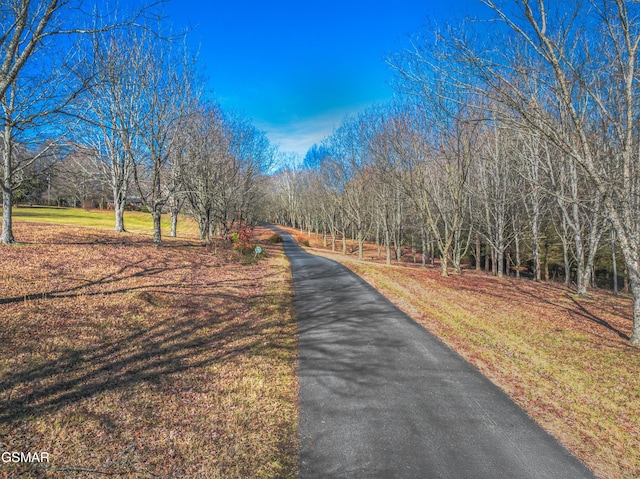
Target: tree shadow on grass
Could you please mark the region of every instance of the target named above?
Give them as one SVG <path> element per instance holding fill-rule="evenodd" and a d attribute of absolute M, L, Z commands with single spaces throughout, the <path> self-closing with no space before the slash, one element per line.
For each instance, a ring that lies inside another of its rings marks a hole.
<path fill-rule="evenodd" d="M 630 336 L 612 325 L 612 324 L 589 311 L 579 302 L 571 295 L 566 296 L 575 304 L 576 308 L 572 309 L 566 308 L 571 314 L 576 314 L 594 323 L 604 327 L 609 330 L 615 333 L 622 339 L 626 341 L 630 341 Z"/>
<path fill-rule="evenodd" d="M 526 297 L 542 304 L 547 305 L 551 308 L 556 308 L 570 315 L 581 318 L 604 328 L 614 333 L 622 339 L 628 341 L 630 336 L 606 320 L 589 310 L 575 297 L 576 295 L 567 288 L 559 284 L 537 283 L 526 279 L 520 280 L 509 278 L 498 279 L 494 277 L 488 276 L 470 285 L 462 281 L 457 282 L 454 287 L 461 291 L 467 291 L 471 294 L 477 294 L 502 301 L 522 302 Z M 567 298 L 572 304 L 558 298 Z"/>
<path fill-rule="evenodd" d="M 28 450 L 33 446 L 55 451 L 55 466 L 48 472 L 24 464 L 24 476 L 19 474 L 21 465 L 0 467 L 0 477 L 51 477 L 50 472 L 84 478 L 89 473 L 138 477 L 148 468 L 159 477 L 182 477 L 195 475 L 199 461 L 174 448 L 177 455 L 167 462 L 167 446 L 195 436 L 193 444 L 211 453 L 224 444 L 237 445 L 233 437 L 219 436 L 227 425 L 220 422 L 227 415 L 240 421 L 240 414 L 222 410 L 221 401 L 242 403 L 246 388 L 261 388 L 262 375 L 273 369 L 293 370 L 296 345 L 289 321 L 290 296 L 276 288 L 265 293 L 262 284 L 273 268 L 245 268 L 230 261 L 230 257 L 213 256 L 199 243 L 151 249 L 148 244 L 103 241 L 104 248 L 79 236 L 69 240 L 80 248 L 34 247 L 10 250 L 3 265 L 9 289 L 0 292 L 0 308 L 9 314 L 0 313 L 0 450 Z M 268 406 L 259 401 L 246 409 L 259 411 Z M 58 245 L 55 237 L 40 245 Z M 58 462 L 80 463 L 83 467 L 67 466 Z M 19 269 L 23 263 L 30 267 L 23 273 Z M 11 264 L 18 268 L 15 274 L 7 267 Z"/>
<path fill-rule="evenodd" d="M 92 296 L 104 296 L 149 289 L 149 284 L 144 284 L 137 286 L 128 286 L 111 290 L 101 289 L 94 291 L 87 291 L 88 288 L 97 287 L 102 287 L 113 284 L 117 284 L 129 279 L 150 278 L 163 274 L 185 270 L 185 265 L 172 266 L 164 265 L 152 267 L 142 267 L 150 258 L 146 257 L 137 261 L 128 263 L 114 273 L 107 273 L 94 280 L 85 280 L 80 284 L 68 287 L 43 290 L 38 292 L 4 298 L 0 297 L 0 305 L 45 299 L 56 299 Z M 208 287 L 221 285 L 230 286 L 241 284 L 243 280 L 233 280 L 225 279 L 207 283 Z M 182 288 L 185 284 L 170 282 L 159 283 L 155 282 L 153 288 Z M 255 277 L 255 281 L 263 278 Z M 138 271 L 128 271 L 136 268 Z M 220 293 L 216 293 L 217 298 Z"/>
<path fill-rule="evenodd" d="M 630 341 L 630 336 L 607 321 L 590 311 L 579 301 L 575 297 L 575 293 L 570 293 L 566 291 L 561 295 L 571 301 L 575 307 L 552 300 L 558 293 L 557 287 L 546 286 L 551 289 L 551 294 L 545 295 L 541 285 L 535 289 L 515 286 L 518 291 L 541 302 L 562 310 L 571 315 L 577 316 L 595 324 L 599 325 L 612 332 L 625 341 Z"/>
<path fill-rule="evenodd" d="M 75 402 L 91 398 L 105 391 L 122 390 L 135 387 L 138 383 L 149 383 L 158 384 L 171 375 L 231 360 L 263 345 L 265 330 L 277 326 L 271 321 L 262 321 L 258 323 L 237 320 L 231 310 L 217 316 L 193 317 L 195 312 L 186 307 L 179 315 L 159 322 L 148 328 L 143 328 L 113 340 L 80 348 L 66 350 L 50 359 L 11 371 L 0 382 L 0 393 L 8 397 L 0 411 L 0 424 L 13 422 L 28 416 L 42 416 Z M 14 395 L 11 390 L 27 385 L 29 393 Z"/>
<path fill-rule="evenodd" d="M 129 260 L 124 250 L 122 258 L 113 257 L 113 261 L 122 263 L 116 271 L 106 272 L 95 279 L 69 278 L 69 287 L 56 287 L 16 296 L 0 297 L 0 305 L 11 305 L 36 301 L 39 309 L 47 310 L 47 304 L 63 299 L 92 298 L 92 308 L 79 327 L 95 326 L 96 337 L 77 345 L 69 337 L 62 340 L 66 346 L 47 345 L 49 338 L 39 345 L 54 350 L 41 360 L 38 352 L 0 374 L 0 398 L 4 398 L 0 410 L 0 424 L 6 424 L 30 416 L 43 416 L 69 405 L 111 390 L 131 388 L 140 383 L 160 383 L 171 375 L 234 359 L 252 350 L 260 352 L 267 330 L 282 327 L 277 318 L 257 317 L 257 313 L 244 314 L 255 301 L 282 302 L 283 298 L 273 298 L 257 293 L 253 295 L 241 290 L 264 279 L 267 272 L 225 278 L 217 269 L 207 272 L 196 284 L 180 279 L 203 267 L 204 257 L 181 256 L 176 262 L 154 258 L 149 254 Z M 140 309 L 145 310 L 145 321 L 116 319 L 103 325 L 95 316 L 105 310 L 110 314 L 136 313 Z M 60 316 L 60 324 L 73 330 L 77 322 Z M 124 311 L 110 309 L 112 302 L 126 306 Z M 122 300 L 111 298 L 138 291 L 138 296 L 127 296 Z M 103 326 L 110 328 L 109 338 L 104 338 Z M 20 342 L 23 332 L 18 332 L 12 340 Z M 54 277 L 61 277 L 55 269 L 46 273 Z M 14 343 L 13 350 L 27 349 Z M 162 318 L 171 315 L 166 319 L 153 319 L 156 312 Z M 22 336 L 26 345 L 32 338 Z M 36 318 L 29 327 L 38 327 Z M 118 325 L 130 331 L 117 331 Z M 77 317 L 77 310 L 68 313 Z"/>

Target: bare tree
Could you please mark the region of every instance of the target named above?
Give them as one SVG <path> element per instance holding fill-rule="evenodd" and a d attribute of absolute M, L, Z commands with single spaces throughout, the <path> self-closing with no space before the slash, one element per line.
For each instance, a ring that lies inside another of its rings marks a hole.
<path fill-rule="evenodd" d="M 397 116 L 394 127 L 393 144 L 394 154 L 399 164 L 396 174 L 400 174 L 399 180 L 407 196 L 413 204 L 417 212 L 417 217 L 424 221 L 423 229 L 427 231 L 438 247 L 441 263 L 441 275 L 447 276 L 450 262 L 456 271 L 460 271 L 460 262 L 468 247 L 471 233 L 468 212 L 469 201 L 468 180 L 476 133 L 473 122 L 468 122 L 462 117 L 456 118 L 448 117 L 446 128 L 440 126 L 432 128 L 430 123 L 433 117 L 421 108 L 408 108 L 403 114 Z"/>
<path fill-rule="evenodd" d="M 3 219 L 0 243 L 10 244 L 14 242 L 12 226 L 12 201 L 14 193 L 26 178 L 25 174 L 31 165 L 52 153 L 57 144 L 50 140 L 45 143 L 38 134 L 40 128 L 63 110 L 85 85 L 77 80 L 70 72 L 70 55 L 62 54 L 54 42 L 44 43 L 45 38 L 61 31 L 62 26 L 60 2 L 46 2 L 31 6 L 29 1 L 0 2 L 0 102 L 1 112 L 0 121 L 2 156 L 0 186 L 3 196 Z M 59 137 L 63 132 L 50 128 L 49 138 L 54 134 Z M 49 71 L 44 74 L 35 68 L 37 64 Z M 26 154 L 27 151 L 38 151 L 34 154 Z"/>
<path fill-rule="evenodd" d="M 353 228 L 358 245 L 358 257 L 361 261 L 364 257 L 364 241 L 368 236 L 373 224 L 370 207 L 372 192 L 369 186 L 372 173 L 366 142 L 367 128 L 369 117 L 366 113 L 357 118 L 347 119 L 329 138 L 327 145 L 331 152 L 331 158 L 328 165 L 339 194 L 342 215 Z M 345 249 L 347 231 L 343 222 L 343 252 Z"/>
<path fill-rule="evenodd" d="M 56 162 L 50 176 L 52 191 L 52 198 L 61 206 L 79 206 L 87 199 L 99 200 L 101 208 L 106 208 L 106 201 L 109 196 L 109 190 L 104 183 L 100 167 L 95 161 L 92 155 L 87 155 L 85 149 L 69 151 L 66 157 Z"/>
<path fill-rule="evenodd" d="M 486 58 L 485 54 L 474 54 L 481 68 L 482 78 L 495 89 L 497 99 L 517 112 L 526 126 L 534 130 L 570 158 L 597 192 L 616 233 L 629 274 L 634 301 L 634 321 L 631 342 L 640 345 L 640 224 L 637 220 L 640 210 L 640 181 L 636 127 L 639 109 L 636 65 L 640 43 L 640 4 L 620 0 L 605 0 L 586 2 L 553 2 L 521 0 L 513 3 L 518 7 L 510 11 L 491 0 L 483 0 L 508 27 L 521 47 L 533 61 L 527 64 L 535 68 L 514 67 L 512 51 L 501 57 Z M 515 75 L 528 75 L 536 78 L 547 88 L 537 92 L 513 88 L 517 83 L 507 81 Z M 594 134 L 606 138 L 606 142 L 592 140 Z"/>
<path fill-rule="evenodd" d="M 141 91 L 138 74 L 140 49 L 144 47 L 141 37 L 146 34 L 140 30 L 119 30 L 94 35 L 92 42 L 93 52 L 88 74 L 95 79 L 95 84 L 84 98 L 84 102 L 78 105 L 79 113 L 85 121 L 82 142 L 86 146 L 87 154 L 94 156 L 95 160 L 102 170 L 105 181 L 111 188 L 115 215 L 115 232 L 125 232 L 124 213 L 135 166 L 134 158 L 140 148 L 140 140 L 136 132 L 141 113 L 139 108 Z"/>
<path fill-rule="evenodd" d="M 227 115 L 227 133 L 229 140 L 229 153 L 232 161 L 228 166 L 227 177 L 230 181 L 227 186 L 228 190 L 226 206 L 227 213 L 220 209 L 220 217 L 224 216 L 229 219 L 232 215 L 238 226 L 255 224 L 262 199 L 261 182 L 266 174 L 271 170 L 275 160 L 276 149 L 271 145 L 265 134 L 257 128 L 246 118 L 236 115 Z M 231 226 L 224 222 L 222 224 L 227 226 L 226 231 Z"/>
<path fill-rule="evenodd" d="M 371 186 L 375 199 L 374 212 L 382 232 L 382 239 L 385 249 L 386 264 L 391 264 L 391 245 L 394 245 L 396 262 L 400 260 L 403 241 L 403 232 L 406 226 L 407 212 L 407 198 L 401 183 L 404 181 L 403 172 L 395 149 L 398 145 L 395 141 L 398 135 L 398 123 L 397 112 L 395 108 L 391 107 L 379 112 L 380 120 L 377 125 L 373 122 L 368 123 L 374 131 L 370 138 L 368 146 L 373 163 L 374 176 Z M 399 127 L 404 128 L 406 124 Z"/>
<path fill-rule="evenodd" d="M 549 154 L 547 167 L 553 188 L 553 196 L 556 200 L 561 217 L 563 231 L 561 235 L 561 239 L 567 238 L 567 230 L 571 232 L 572 244 L 572 252 L 576 265 L 576 288 L 578 294 L 586 294 L 590 282 L 596 254 L 600 245 L 601 238 L 607 226 L 604 216 L 602 197 L 590 182 L 586 182 L 573 158 L 558 153 L 555 160 Z M 570 285 L 571 271 L 567 257 L 568 253 L 566 243 L 564 249 L 566 282 Z"/>
<path fill-rule="evenodd" d="M 178 186 L 166 179 L 171 170 L 170 165 L 173 140 L 178 141 L 178 131 L 185 116 L 194 102 L 193 89 L 192 59 L 182 43 L 170 38 L 162 38 L 145 31 L 136 45 L 129 46 L 134 52 L 134 62 L 129 66 L 135 73 L 135 86 L 140 91 L 132 107 L 135 112 L 135 135 L 138 147 L 133 153 L 136 166 L 133 170 L 133 180 L 141 200 L 152 216 L 154 229 L 153 242 L 157 245 L 162 244 L 161 215 L 172 194 L 171 186 Z"/>
<path fill-rule="evenodd" d="M 537 135 L 524 132 L 517 132 L 520 148 L 515 152 L 519 157 L 520 170 L 529 187 L 520 190 L 520 195 L 529 221 L 534 281 L 541 281 L 541 265 L 540 254 L 541 232 L 541 223 L 548 197 L 546 184 L 544 180 L 546 171 L 544 167 L 545 158 L 549 155 L 548 144 L 540 139 Z"/>
<path fill-rule="evenodd" d="M 471 187 L 473 193 L 477 198 L 475 204 L 482 208 L 476 215 L 479 230 L 485 241 L 491 248 L 492 270 L 494 275 L 502 277 L 505 272 L 505 254 L 513 238 L 514 206 L 519 199 L 518 178 L 517 168 L 513 160 L 516 148 L 515 139 L 511 131 L 493 121 L 489 123 L 490 128 L 484 129 L 482 139 L 477 146 L 477 156 L 473 167 Z"/>
<path fill-rule="evenodd" d="M 189 213 L 195 218 L 199 228 L 201 240 L 207 240 L 211 235 L 215 212 L 215 200 L 223 183 L 227 164 L 230 160 L 229 156 L 228 141 L 225 130 L 222 112 L 216 106 L 204 106 L 188 115 L 185 125 L 180 134 L 181 140 L 184 144 L 184 156 L 180 173 L 182 185 L 181 191 L 185 198 Z"/>
<path fill-rule="evenodd" d="M 14 143 L 28 137 L 30 141 L 36 139 L 38 128 L 46 124 L 49 137 L 55 133 L 59 138 L 64 133 L 55 129 L 58 123 L 53 121 L 53 116 L 67 111 L 67 107 L 86 89 L 91 79 L 79 74 L 77 68 L 81 63 L 82 56 L 87 53 L 81 39 L 88 38 L 88 34 L 130 25 L 147 7 L 131 15 L 122 22 L 105 21 L 108 16 L 86 14 L 81 8 L 82 2 L 70 0 L 54 0 L 35 2 L 28 0 L 0 0 L 0 99 L 3 111 L 1 122 L 3 142 L 3 172 L 0 184 L 3 194 L 3 230 L 0 242 L 13 243 L 11 199 L 22 171 L 42 156 L 32 156 L 18 164 L 14 163 L 16 159 Z M 47 149 L 39 148 L 39 155 L 47 154 Z M 49 140 L 46 147 L 50 148 L 55 144 Z M 21 132 L 21 138 L 16 138 L 17 131 Z M 76 41 L 75 48 L 68 49 Z"/>
<path fill-rule="evenodd" d="M 64 26 L 64 17 L 71 6 L 69 1 L 50 0 L 45 2 L 33 2 L 26 0 L 14 1 L 4 0 L 0 3 L 0 27 L 2 31 L 0 38 L 0 97 L 4 97 L 9 90 L 17 85 L 20 74 L 47 37 L 69 33 L 68 27 Z"/>

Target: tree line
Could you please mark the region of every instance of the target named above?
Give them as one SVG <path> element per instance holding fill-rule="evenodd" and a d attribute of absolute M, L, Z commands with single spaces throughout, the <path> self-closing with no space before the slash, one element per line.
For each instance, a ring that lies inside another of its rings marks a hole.
<path fill-rule="evenodd" d="M 345 253 L 350 236 L 362 260 L 365 240 L 376 241 L 388 264 L 407 246 L 426 263 L 438 256 L 442 275 L 460 270 L 462 262 L 470 257 L 477 268 L 488 268 L 499 277 L 511 271 L 518 276 L 527 263 L 534 281 L 548 279 L 547 252 L 550 240 L 561 244 L 564 279 L 583 295 L 594 281 L 596 254 L 609 247 L 614 283 L 617 289 L 617 262 L 621 256 L 634 302 L 632 343 L 640 344 L 640 170 L 639 146 L 640 95 L 637 68 L 640 39 L 640 4 L 622 0 L 569 1 L 519 0 L 500 2 L 484 0 L 486 18 L 464 21 L 454 26 L 428 26 L 412 37 L 407 47 L 388 56 L 398 100 L 345 119 L 342 125 L 306 155 L 302 168 L 285 171 L 271 179 L 271 219 L 322 234 L 335 250 L 339 242 Z"/>
<path fill-rule="evenodd" d="M 0 0 L 0 121 L 2 162 L 0 169 L 3 209 L 1 243 L 13 244 L 12 209 L 15 200 L 34 200 L 34 196 L 61 197 L 66 195 L 74 201 L 97 195 L 106 199 L 115 212 L 115 231 L 125 231 L 124 211 L 133 196 L 153 217 L 155 245 L 162 243 L 161 213 L 171 212 L 174 236 L 179 211 L 186 211 L 196 219 L 203 240 L 215 233 L 226 235 L 233 227 L 257 221 L 261 182 L 273 163 L 275 152 L 263 133 L 241 116 L 222 110 L 205 88 L 205 81 L 195 55 L 187 48 L 186 33 L 171 31 L 162 15 L 162 2 L 151 2 L 133 9 L 78 0 L 33 2 L 26 0 Z"/>

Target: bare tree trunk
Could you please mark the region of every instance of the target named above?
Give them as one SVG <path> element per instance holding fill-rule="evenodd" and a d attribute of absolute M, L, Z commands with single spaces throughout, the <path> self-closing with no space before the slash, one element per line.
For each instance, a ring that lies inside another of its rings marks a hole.
<path fill-rule="evenodd" d="M 153 244 L 157 246 L 161 245 L 162 241 L 161 232 L 161 213 L 155 208 L 152 213 L 154 230 L 153 237 Z"/>
<path fill-rule="evenodd" d="M 616 246 L 616 235 L 615 230 L 611 229 L 611 235 L 610 239 L 612 262 L 612 278 L 613 282 L 612 286 L 614 295 L 618 295 L 618 286 L 617 269 Z"/>
<path fill-rule="evenodd" d="M 624 292 L 628 294 L 630 292 L 629 281 L 629 274 L 628 269 L 629 268 L 625 267 L 623 279 L 623 286 Z"/>
<path fill-rule="evenodd" d="M 587 295 L 587 281 L 588 283 L 587 273 L 585 270 L 584 251 L 580 232 L 576 229 L 574 232 L 574 242 L 576 262 L 576 286 L 577 294 L 582 295 Z M 574 216 L 577 216 L 577 205 L 574 205 Z"/>
<path fill-rule="evenodd" d="M 0 236 L 0 243 L 5 244 L 11 244 L 15 243 L 12 227 L 13 186 L 12 151 L 13 149 L 10 128 L 5 127 L 3 142 L 4 144 L 3 153 L 4 175 L 2 183 L 3 203 L 2 226 L 2 233 Z"/>
<path fill-rule="evenodd" d="M 530 221 L 532 246 L 533 276 L 534 281 L 541 282 L 540 259 L 540 220 L 542 201 L 540 170 L 544 153 L 549 154 L 548 144 L 542 142 L 537 135 L 529 133 L 523 135 L 525 149 L 524 162 L 527 180 L 527 184 L 532 186 L 532 188 L 522 189 L 523 197 L 523 204 L 527 215 Z"/>
<path fill-rule="evenodd" d="M 490 249 L 489 245 L 485 245 L 485 263 L 484 267 L 485 273 L 489 274 L 491 270 L 491 260 Z"/>
<path fill-rule="evenodd" d="M 12 230 L 12 196 L 11 192 L 3 191 L 3 204 L 2 227 L 2 233 L 0 236 L 0 243 L 5 244 L 11 244 L 15 243 L 15 241 Z M 7 182 L 5 178 L 5 186 Z"/>
<path fill-rule="evenodd" d="M 210 220 L 208 215 L 202 214 L 204 212 L 199 212 L 201 214 L 195 215 L 195 219 L 198 225 L 199 233 L 199 237 L 201 241 L 205 241 L 212 236 L 211 231 L 213 226 Z"/>
<path fill-rule="evenodd" d="M 475 250 L 475 270 L 477 271 L 481 271 L 482 267 L 481 266 L 481 248 L 480 235 L 476 233 Z"/>
<path fill-rule="evenodd" d="M 563 250 L 564 278 L 564 283 L 567 287 L 571 285 L 571 266 L 569 256 L 569 242 L 567 238 L 568 227 L 566 217 L 563 213 L 562 216 L 562 233 L 561 231 L 560 236 L 562 243 Z M 546 244 L 545 247 L 549 247 Z M 548 252 L 545 253 L 548 254 Z"/>
<path fill-rule="evenodd" d="M 441 276 L 445 277 L 449 277 L 448 270 L 448 255 L 446 254 L 442 254 L 440 255 L 441 261 Z"/>
<path fill-rule="evenodd" d="M 539 282 L 541 281 L 540 260 L 540 240 L 539 236 L 537 214 L 532 220 L 532 230 L 533 252 L 533 267 L 534 281 Z"/>
<path fill-rule="evenodd" d="M 390 241 L 390 237 L 388 229 L 385 232 L 385 244 L 386 260 L 386 264 L 389 265 L 391 264 L 391 252 Z"/>
<path fill-rule="evenodd" d="M 430 265 L 433 267 L 435 267 L 435 246 L 434 241 L 430 239 L 429 243 L 429 247 Z"/>
<path fill-rule="evenodd" d="M 630 278 L 630 285 L 632 294 L 634 299 L 633 316 L 634 319 L 631 337 L 630 339 L 632 344 L 640 344 L 640 321 L 636 320 L 640 317 L 640 278 L 636 277 L 637 278 Z"/>
<path fill-rule="evenodd" d="M 504 276 L 504 270 L 505 270 L 504 266 L 505 258 L 504 249 L 500 248 L 497 252 L 496 264 L 497 268 L 497 277 L 501 278 L 502 277 Z"/>
<path fill-rule="evenodd" d="M 517 234 L 516 233 L 515 241 L 516 263 L 515 265 L 516 269 L 516 273 L 515 275 L 519 280 L 520 276 L 521 261 L 520 244 L 519 235 Z"/>
<path fill-rule="evenodd" d="M 415 264 L 417 262 L 416 257 L 416 251 L 413 234 L 411 236 L 411 251 L 413 259 L 413 263 Z"/>
<path fill-rule="evenodd" d="M 122 191 L 114 187 L 114 199 L 115 221 L 115 226 L 114 230 L 117 232 L 125 232 L 124 221 L 124 213 L 126 201 L 125 198 L 125 192 Z"/>
<path fill-rule="evenodd" d="M 394 232 L 392 242 L 393 240 L 395 258 L 397 262 L 401 262 L 402 258 L 402 246 L 401 231 L 399 230 Z"/>
<path fill-rule="evenodd" d="M 548 259 L 549 253 L 549 246 L 546 240 L 543 245 L 542 258 L 542 275 L 544 282 L 548 282 L 550 278 L 549 275 L 549 257 Z"/>
<path fill-rule="evenodd" d="M 177 237 L 177 233 L 178 213 L 172 210 L 171 213 L 171 227 L 170 236 L 173 237 Z"/>
<path fill-rule="evenodd" d="M 584 275 L 583 279 L 584 283 L 583 292 L 579 294 L 587 294 L 587 287 L 590 283 L 595 289 L 595 258 L 599 244 L 600 244 L 603 231 L 602 230 L 598 231 L 594 226 L 589 233 L 589 247 L 586 260 L 584 267 Z"/>
<path fill-rule="evenodd" d="M 640 345 L 640 254 L 637 249 L 631 247 L 629 242 L 625 241 L 625 238 L 617 231 L 618 238 L 620 242 L 621 251 L 625 259 L 626 273 L 628 276 L 628 283 L 630 291 L 633 296 L 633 321 L 632 334 L 630 340 L 632 344 Z"/>
<path fill-rule="evenodd" d="M 426 258 L 427 250 L 425 234 L 424 227 L 421 227 L 421 233 L 422 253 L 422 266 L 425 267 L 426 265 Z"/>
<path fill-rule="evenodd" d="M 492 246 L 491 249 L 492 275 L 497 276 L 498 268 L 497 262 L 498 260 L 498 255 L 495 247 Z"/>

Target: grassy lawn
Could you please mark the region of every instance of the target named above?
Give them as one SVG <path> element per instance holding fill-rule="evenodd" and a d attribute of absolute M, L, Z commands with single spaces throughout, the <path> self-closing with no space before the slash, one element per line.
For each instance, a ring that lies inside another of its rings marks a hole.
<path fill-rule="evenodd" d="M 439 269 L 408 264 L 388 266 L 371 261 L 359 262 L 354 255 L 333 254 L 322 246 L 322 240 L 290 230 L 301 240 L 309 240 L 313 252 L 340 261 L 375 287 L 413 318 L 468 360 L 505 391 L 538 422 L 602 478 L 639 478 L 640 472 L 640 349 L 631 346 L 627 339 L 631 329 L 632 302 L 629 297 L 614 297 L 605 292 L 592 292 L 589 297 L 580 297 L 560 284 L 537 284 L 527 279 L 497 278 L 471 271 L 445 278 L 440 277 Z M 366 258 L 377 256 L 377 251 L 369 244 Z"/>
<path fill-rule="evenodd" d="M 64 208 L 35 206 L 31 207 L 13 207 L 13 222 L 26 222 L 82 226 L 110 229 L 114 229 L 115 223 L 115 215 L 113 211 L 103 210 L 87 210 L 79 208 Z M 124 216 L 125 227 L 127 231 L 146 234 L 153 234 L 153 222 L 150 214 L 136 211 L 125 211 Z M 177 235 L 195 238 L 197 234 L 197 225 L 190 218 L 179 217 Z M 171 227 L 169 215 L 162 215 L 162 230 L 164 236 L 168 236 Z M 20 241 L 18 236 L 16 241 Z"/>
<path fill-rule="evenodd" d="M 296 423 L 297 419 L 296 334 L 289 266 L 280 246 L 267 243 L 270 231 L 257 229 L 255 240 L 267 253 L 257 262 L 244 260 L 224 242 L 214 249 L 187 238 L 167 239 L 162 248 L 152 246 L 150 235 L 114 232 L 85 227 L 100 225 L 111 228 L 108 214 L 70 210 L 18 209 L 14 226 L 18 245 L 0 247 L 0 447 L 5 451 L 48 452 L 50 463 L 26 465 L 0 463 L 0 478 L 33 477 L 203 477 L 208 478 L 295 477 L 297 470 Z M 146 231 L 148 214 L 127 213 L 128 229 Z M 68 221 L 80 226 L 43 225 L 49 214 L 51 223 Z"/>

